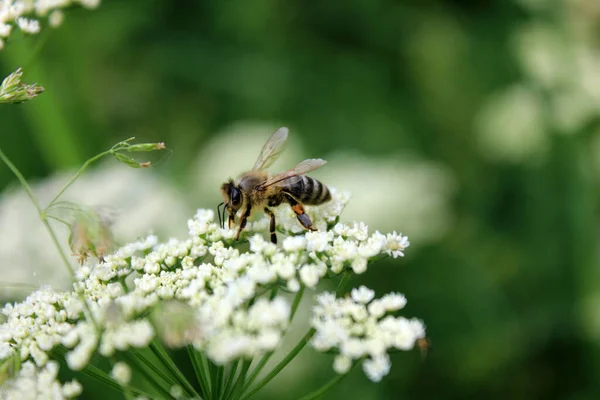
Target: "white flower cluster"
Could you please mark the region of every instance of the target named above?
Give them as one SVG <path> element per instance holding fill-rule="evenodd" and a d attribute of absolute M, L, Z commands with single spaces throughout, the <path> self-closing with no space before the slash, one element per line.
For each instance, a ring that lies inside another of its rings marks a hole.
<path fill-rule="evenodd" d="M 27 34 L 37 34 L 42 29 L 38 18 L 43 18 L 47 17 L 50 26 L 57 27 L 62 23 L 64 16 L 61 9 L 74 5 L 79 4 L 87 8 L 96 8 L 99 4 L 101 0 L 0 0 L 0 49 L 3 48 L 4 42 L 10 35 L 14 26 L 18 26 L 20 30 Z"/>
<path fill-rule="evenodd" d="M 96 352 L 105 357 L 117 356 L 117 352 L 145 348 L 157 337 L 172 345 L 191 345 L 203 352 L 214 362 L 222 365 L 238 359 L 255 357 L 276 349 L 291 320 L 291 305 L 285 297 L 274 295 L 278 291 L 297 292 L 302 286 L 315 288 L 321 279 L 337 276 L 344 271 L 364 272 L 371 260 L 385 256 L 400 257 L 409 243 L 406 237 L 395 233 L 385 235 L 377 232 L 370 235 L 365 224 L 344 224 L 337 222 L 349 196 L 332 190 L 333 199 L 327 206 L 307 210 L 315 225 L 325 230 L 294 236 L 281 236 L 281 245 L 276 245 L 264 239 L 269 236 L 267 217 L 251 225 L 238 242 L 233 241 L 234 230 L 219 228 L 212 210 L 199 210 L 194 218 L 188 221 L 189 237 L 184 240 L 173 239 L 160 244 L 154 236 L 129 244 L 106 256 L 103 262 L 93 268 L 85 264 L 79 269 L 71 292 L 55 292 L 49 289 L 37 290 L 23 302 L 3 308 L 8 320 L 0 326 L 0 361 L 18 355 L 21 361 L 32 359 L 34 367 L 43 368 L 52 357 L 51 350 L 60 344 L 67 349 L 66 362 L 72 370 L 84 369 Z M 394 327 L 403 320 L 385 318 L 378 322 L 379 318 L 403 305 L 403 297 L 390 295 L 367 305 L 355 306 L 365 308 L 364 316 L 357 316 L 355 327 L 341 326 L 351 330 L 352 335 L 367 335 L 374 340 L 385 340 L 378 349 L 371 344 L 368 351 L 374 357 L 364 365 L 381 362 L 388 348 L 405 348 L 417 334 L 404 339 L 396 337 L 406 333 L 403 327 Z M 328 311 L 315 314 L 317 319 L 334 321 L 333 314 L 346 315 L 352 307 L 344 302 L 322 300 Z M 278 225 L 283 234 L 295 232 L 298 222 L 287 206 L 278 209 Z M 116 364 L 112 372 L 117 381 L 126 382 L 132 378 L 126 364 Z M 178 310 L 183 319 L 154 317 L 165 303 L 171 303 L 161 311 Z M 357 302 L 370 303 L 362 289 L 352 295 Z M 344 349 L 343 355 L 362 356 L 364 352 L 347 353 Z M 372 376 L 383 375 L 374 365 Z M 168 329 L 162 329 L 161 324 L 169 324 Z M 330 347 L 343 344 L 335 341 Z M 411 323 L 415 330 L 418 323 Z"/>
<path fill-rule="evenodd" d="M 17 375 L 1 388 L 0 393 L 2 399 L 7 400 L 30 400 L 45 399 L 58 400 L 75 398 L 81 394 L 82 390 L 82 386 L 75 380 L 61 384 L 57 377 L 59 369 L 58 363 L 54 361 L 50 361 L 40 368 L 30 361 L 26 361 L 21 367 Z"/>
<path fill-rule="evenodd" d="M 421 320 L 396 317 L 389 314 L 404 308 L 406 301 L 402 294 L 390 293 L 379 299 L 374 299 L 374 291 L 362 286 L 357 289 L 353 289 L 349 298 L 336 298 L 334 294 L 325 292 L 317 296 L 317 304 L 313 310 L 312 324 L 317 332 L 311 343 L 314 348 L 323 352 L 335 349 L 339 352 L 334 361 L 334 370 L 338 373 L 343 374 L 349 371 L 354 361 L 369 357 L 362 362 L 363 370 L 370 380 L 377 382 L 390 372 L 391 363 L 388 354 L 389 350 L 411 350 L 417 341 L 425 337 L 425 328 Z"/>

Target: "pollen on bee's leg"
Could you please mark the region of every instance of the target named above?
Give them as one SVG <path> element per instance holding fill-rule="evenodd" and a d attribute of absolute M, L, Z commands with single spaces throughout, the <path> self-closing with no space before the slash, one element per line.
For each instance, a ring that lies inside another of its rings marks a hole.
<path fill-rule="evenodd" d="M 303 215 L 305 214 L 303 206 L 300 204 L 296 204 L 292 206 L 292 209 L 298 216 Z"/>

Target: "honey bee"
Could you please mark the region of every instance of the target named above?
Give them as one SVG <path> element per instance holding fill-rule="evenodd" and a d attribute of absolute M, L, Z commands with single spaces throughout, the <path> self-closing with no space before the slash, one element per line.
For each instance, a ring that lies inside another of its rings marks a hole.
<path fill-rule="evenodd" d="M 308 159 L 301 162 L 293 168 L 284 172 L 272 176 L 264 170 L 272 165 L 281 154 L 288 136 L 288 128 L 282 127 L 272 134 L 264 145 L 254 166 L 251 170 L 242 174 L 236 183 L 231 179 L 220 187 L 224 201 L 218 205 L 217 209 L 221 226 L 224 227 L 226 210 L 228 214 L 228 225 L 230 229 L 235 223 L 235 217 L 238 211 L 242 210 L 235 239 L 238 240 L 252 212 L 262 208 L 270 218 L 270 241 L 277 244 L 275 215 L 268 207 L 276 207 L 283 203 L 288 203 L 297 216 L 298 220 L 303 227 L 314 232 L 311 220 L 305 212 L 303 205 L 319 205 L 331 200 L 331 194 L 328 188 L 316 179 L 303 175 L 325 165 L 326 161 L 319 159 Z M 220 206 L 224 206 L 222 217 Z"/>

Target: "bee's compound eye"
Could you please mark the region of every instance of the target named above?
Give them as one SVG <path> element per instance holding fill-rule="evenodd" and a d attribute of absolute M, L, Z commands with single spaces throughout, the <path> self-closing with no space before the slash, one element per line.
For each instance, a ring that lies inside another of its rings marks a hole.
<path fill-rule="evenodd" d="M 231 192 L 231 201 L 233 206 L 239 206 L 241 203 L 241 194 L 239 189 L 235 187 L 232 187 Z"/>

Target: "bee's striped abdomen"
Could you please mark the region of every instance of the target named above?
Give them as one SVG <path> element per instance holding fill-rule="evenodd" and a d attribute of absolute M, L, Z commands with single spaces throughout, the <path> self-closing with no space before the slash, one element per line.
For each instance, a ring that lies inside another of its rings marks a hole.
<path fill-rule="evenodd" d="M 331 194 L 327 187 L 316 179 L 306 176 L 301 176 L 299 180 L 290 185 L 285 186 L 284 190 L 289 193 L 300 202 L 309 205 L 318 205 L 330 200 L 331 198 Z"/>

